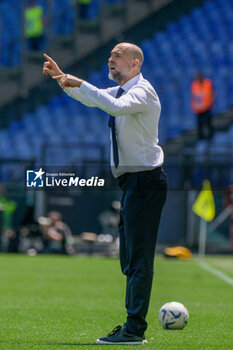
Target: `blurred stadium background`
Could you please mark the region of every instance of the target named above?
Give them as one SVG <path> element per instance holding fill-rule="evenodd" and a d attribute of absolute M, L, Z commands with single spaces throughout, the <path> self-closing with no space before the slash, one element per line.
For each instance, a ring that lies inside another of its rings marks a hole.
<path fill-rule="evenodd" d="M 55 82 L 42 76 L 43 52 L 47 53 L 56 60 L 64 71 L 77 75 L 102 88 L 112 84 L 107 78 L 108 71 L 107 60 L 112 47 L 119 41 L 128 41 L 139 45 L 144 52 L 145 60 L 142 71 L 144 76 L 153 84 L 161 100 L 162 112 L 159 127 L 159 139 L 165 153 L 165 165 L 169 181 L 169 193 L 161 224 L 158 245 L 159 251 L 168 245 L 184 245 L 195 251 L 198 245 L 199 219 L 191 210 L 194 201 L 201 188 L 203 179 L 209 179 L 213 189 L 217 217 L 232 202 L 233 160 L 233 0 L 92 0 L 80 5 L 79 0 L 37 0 L 36 4 L 41 7 L 44 19 L 42 34 L 36 49 L 31 48 L 25 28 L 28 1 L 0 0 L 0 7 L 0 167 L 1 238 L 0 251 L 19 251 L 24 252 L 33 247 L 33 226 L 39 216 L 46 216 L 51 209 L 60 212 L 77 240 L 77 251 L 107 251 L 110 241 L 98 240 L 99 234 L 108 233 L 114 236 L 114 224 L 107 233 L 99 214 L 112 210 L 112 201 L 119 201 L 120 195 L 116 184 L 105 191 L 25 191 L 25 167 L 93 165 L 103 172 L 109 162 L 109 133 L 105 112 L 85 107 L 65 95 Z M 198 140 L 197 120 L 191 109 L 190 86 L 198 70 L 212 80 L 215 92 L 213 115 L 214 135 L 211 140 Z M 207 238 L 207 253 L 233 253 L 233 215 L 229 212 L 225 220 L 209 232 Z M 82 232 L 91 232 L 95 236 L 88 236 L 89 244 L 84 246 L 85 236 Z M 26 234 L 25 227 L 30 229 Z"/>

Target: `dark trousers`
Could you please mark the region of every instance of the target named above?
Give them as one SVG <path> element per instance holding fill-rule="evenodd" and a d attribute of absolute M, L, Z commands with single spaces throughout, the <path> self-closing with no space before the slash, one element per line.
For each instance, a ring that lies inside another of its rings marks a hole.
<path fill-rule="evenodd" d="M 213 135 L 213 131 L 211 114 L 210 110 L 205 111 L 207 112 L 200 113 L 196 116 L 198 116 L 198 133 L 199 139 L 211 139 Z"/>
<path fill-rule="evenodd" d="M 82 19 L 87 19 L 88 17 L 88 10 L 90 5 L 88 4 L 79 4 L 79 18 Z"/>
<path fill-rule="evenodd" d="M 166 200 L 167 188 L 167 177 L 161 166 L 153 170 L 134 173 L 128 173 L 123 175 L 118 178 L 119 184 L 123 192 L 122 194 L 119 229 L 120 243 L 120 260 L 122 272 L 127 276 L 126 297 L 126 302 L 127 316 L 126 327 L 129 332 L 142 336 L 147 328 L 146 315 L 148 310 L 153 277 L 154 258 L 157 236 L 162 209 Z"/>
<path fill-rule="evenodd" d="M 42 49 L 41 47 L 43 38 L 43 36 L 38 36 L 40 37 L 32 37 L 27 39 L 28 43 L 28 49 L 34 51 L 38 51 Z"/>

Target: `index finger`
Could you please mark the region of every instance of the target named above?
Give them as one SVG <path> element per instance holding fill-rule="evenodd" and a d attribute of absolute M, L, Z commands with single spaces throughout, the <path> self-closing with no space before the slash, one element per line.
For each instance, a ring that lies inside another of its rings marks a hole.
<path fill-rule="evenodd" d="M 46 59 L 51 63 L 55 63 L 55 62 L 51 57 L 44 53 L 45 54 L 43 54 Z"/>
<path fill-rule="evenodd" d="M 60 79 L 65 75 L 63 74 L 61 75 L 54 76 L 51 78 L 56 79 Z"/>

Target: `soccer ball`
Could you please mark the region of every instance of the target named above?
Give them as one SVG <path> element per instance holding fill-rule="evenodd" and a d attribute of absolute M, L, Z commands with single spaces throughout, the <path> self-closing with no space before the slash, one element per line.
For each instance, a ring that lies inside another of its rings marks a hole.
<path fill-rule="evenodd" d="M 182 304 L 178 302 L 171 302 L 164 304 L 161 308 L 159 312 L 159 321 L 164 328 L 167 329 L 183 329 L 187 323 L 189 318 L 189 314 L 187 308 Z"/>

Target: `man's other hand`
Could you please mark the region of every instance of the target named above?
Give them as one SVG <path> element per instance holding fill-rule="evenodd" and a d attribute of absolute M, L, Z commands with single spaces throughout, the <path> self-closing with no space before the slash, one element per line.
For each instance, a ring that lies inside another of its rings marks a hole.
<path fill-rule="evenodd" d="M 80 87 L 83 81 L 82 79 L 76 77 L 69 74 L 66 74 L 62 73 L 64 74 L 60 74 L 52 77 L 54 78 L 52 79 L 56 79 L 58 80 L 60 85 L 62 88 L 69 87 Z"/>

